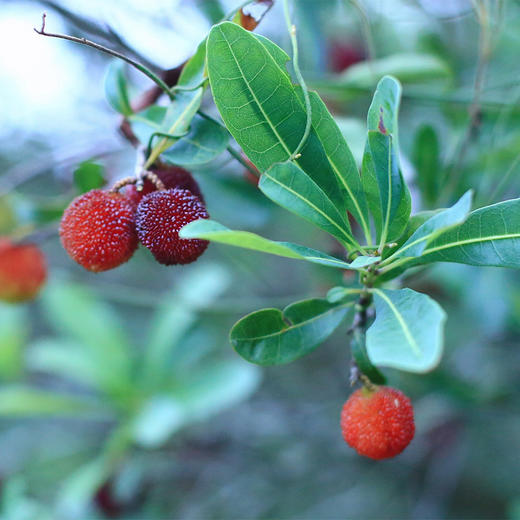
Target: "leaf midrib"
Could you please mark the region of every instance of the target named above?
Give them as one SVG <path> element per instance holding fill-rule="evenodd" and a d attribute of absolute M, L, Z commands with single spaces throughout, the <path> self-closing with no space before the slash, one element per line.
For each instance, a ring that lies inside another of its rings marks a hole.
<path fill-rule="evenodd" d="M 461 240 L 463 241 L 452 242 L 439 246 L 429 249 L 425 249 L 422 256 L 442 250 L 469 244 L 473 243 L 494 241 L 497 240 L 520 238 L 520 233 L 513 233 L 515 234 L 499 235 L 494 235 L 490 236 L 471 239 Z"/>
<path fill-rule="evenodd" d="M 421 356 L 421 351 L 402 315 L 397 308 L 384 292 L 378 289 L 372 289 L 372 292 L 378 295 L 382 299 L 383 299 L 395 316 L 398 322 L 402 329 L 405 336 L 413 351 L 417 356 Z"/>

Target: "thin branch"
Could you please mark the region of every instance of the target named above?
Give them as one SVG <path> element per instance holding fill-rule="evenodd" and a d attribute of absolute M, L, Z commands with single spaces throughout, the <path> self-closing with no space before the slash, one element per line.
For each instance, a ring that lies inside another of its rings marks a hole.
<path fill-rule="evenodd" d="M 293 66 L 296 77 L 302 89 L 304 97 L 307 118 L 304 133 L 300 142 L 289 159 L 296 159 L 301 156 L 300 152 L 305 144 L 311 130 L 312 120 L 312 110 L 308 90 L 299 67 L 298 54 L 298 47 L 296 33 L 296 28 L 291 21 L 289 10 L 288 0 L 283 1 L 285 19 L 291 40 L 293 53 Z"/>
<path fill-rule="evenodd" d="M 86 39 L 87 38 L 78 38 L 73 36 L 55 33 L 50 33 L 45 31 L 46 17 L 46 13 L 42 13 L 42 25 L 40 30 L 34 28 L 34 31 L 39 35 L 66 40 L 91 47 L 99 51 L 118 58 L 128 63 L 151 79 L 163 91 L 173 100 L 174 97 L 166 83 L 158 76 L 146 67 L 143 65 L 123 54 Z"/>
<path fill-rule="evenodd" d="M 229 146 L 225 149 L 227 149 L 228 153 L 234 157 L 234 158 L 252 174 L 257 178 L 259 178 L 259 171 L 255 168 L 250 165 L 246 160 L 245 161 L 239 152 L 238 152 L 230 146 Z"/>

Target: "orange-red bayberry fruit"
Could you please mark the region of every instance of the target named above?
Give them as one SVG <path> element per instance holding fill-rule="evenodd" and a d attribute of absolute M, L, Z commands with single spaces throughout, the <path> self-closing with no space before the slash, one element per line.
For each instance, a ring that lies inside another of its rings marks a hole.
<path fill-rule="evenodd" d="M 136 218 L 138 236 L 142 244 L 150 250 L 158 262 L 165 265 L 186 264 L 194 261 L 207 249 L 208 241 L 195 239 L 181 239 L 178 234 L 179 230 L 189 222 L 199 219 L 207 219 L 209 216 L 203 203 L 188 190 L 178 189 L 156 191 L 145 196 L 140 203 L 137 209 Z"/>
<path fill-rule="evenodd" d="M 360 454 L 373 459 L 383 459 L 396 456 L 404 450 L 414 437 L 415 430 L 413 408 L 410 399 L 398 390 L 390 387 L 380 386 L 375 389 L 362 388 L 353 393 L 344 405 L 341 414 L 341 428 L 344 440 Z"/>
<path fill-rule="evenodd" d="M 63 246 L 71 258 L 88 270 L 96 272 L 103 271 L 116 267 L 130 259 L 138 245 L 138 240 L 135 227 L 135 208 L 127 198 L 118 193 L 105 192 L 100 190 L 92 190 L 73 200 L 62 216 L 60 230 L 60 235 Z"/>
<path fill-rule="evenodd" d="M 31 244 L 13 244 L 8 238 L 0 238 L 0 300 L 13 303 L 26 301 L 34 298 L 45 281 L 47 271 L 45 258 L 38 246 Z"/>
<path fill-rule="evenodd" d="M 196 196 L 204 203 L 204 198 L 201 192 L 198 184 L 189 171 L 177 166 L 162 165 L 153 171 L 163 183 L 166 189 L 172 189 L 176 188 L 189 190 L 192 194 Z M 145 179 L 142 190 L 138 191 L 134 185 L 127 186 L 125 193 L 127 197 L 137 206 L 144 196 L 157 190 L 151 180 Z"/>

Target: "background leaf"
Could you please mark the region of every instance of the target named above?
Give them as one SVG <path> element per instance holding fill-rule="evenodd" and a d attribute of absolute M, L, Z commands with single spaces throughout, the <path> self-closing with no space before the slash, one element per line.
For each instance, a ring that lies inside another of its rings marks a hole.
<path fill-rule="evenodd" d="M 127 85 L 127 81 L 125 73 L 125 63 L 120 60 L 115 60 L 109 66 L 105 78 L 105 94 L 108 101 L 112 108 L 124 116 L 130 116 L 133 112 L 129 100 Z"/>
<path fill-rule="evenodd" d="M 101 188 L 105 183 L 105 174 L 104 167 L 98 163 L 91 161 L 84 161 L 78 165 L 73 174 L 74 182 L 80 194 L 91 190 Z"/>
<path fill-rule="evenodd" d="M 444 323 L 446 318 L 444 311 L 437 303 L 426 295 L 409 289 L 394 290 L 372 289 L 376 311 L 376 318 L 366 333 L 366 344 L 368 355 L 372 363 L 377 366 L 385 366 L 413 372 L 426 372 L 433 369 L 438 363 L 442 355 Z"/>
<path fill-rule="evenodd" d="M 229 139 L 229 135 L 226 130 L 215 122 L 196 115 L 191 122 L 190 129 L 187 135 L 179 139 L 174 145 L 169 148 L 162 154 L 162 158 L 167 162 L 188 168 L 192 166 L 196 166 L 208 163 L 220 155 L 226 149 Z"/>

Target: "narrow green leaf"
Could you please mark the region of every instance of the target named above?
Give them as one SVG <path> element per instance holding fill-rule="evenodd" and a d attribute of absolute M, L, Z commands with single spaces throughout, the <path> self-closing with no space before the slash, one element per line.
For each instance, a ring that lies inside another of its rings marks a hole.
<path fill-rule="evenodd" d="M 310 92 L 312 112 L 312 123 L 317 135 L 320 140 L 346 200 L 346 208 L 361 226 L 368 241 L 370 237 L 370 227 L 368 209 L 365 196 L 356 162 L 348 145 L 338 125 L 317 93 Z"/>
<path fill-rule="evenodd" d="M 410 194 L 399 168 L 398 125 L 398 114 L 401 92 L 401 87 L 397 79 L 385 75 L 379 82 L 370 107 L 367 118 L 368 136 L 362 166 L 362 182 L 376 230 L 377 239 L 384 243 L 397 239 L 405 229 L 410 215 L 411 205 Z"/>
<path fill-rule="evenodd" d="M 421 257 L 417 259 L 414 263 L 426 263 L 442 261 L 460 263 L 479 266 L 520 267 L 520 199 L 513 199 L 489 206 L 473 211 L 465 222 L 459 226 L 443 234 L 428 244 Z"/>
<path fill-rule="evenodd" d="M 178 235 L 182 238 L 198 238 L 220 243 L 294 259 L 305 260 L 322 265 L 344 269 L 358 269 L 347 262 L 338 259 L 316 250 L 292 243 L 272 241 L 250 232 L 244 231 L 234 231 L 227 228 L 217 222 L 205 219 L 201 219 L 185 225 L 180 231 Z"/>
<path fill-rule="evenodd" d="M 192 57 L 187 61 L 183 68 L 177 84 L 179 86 L 191 88 L 198 86 L 203 80 L 207 78 L 206 63 L 206 45 L 207 39 L 205 38 L 198 46 L 196 51 Z"/>
<path fill-rule="evenodd" d="M 337 238 L 342 242 L 355 243 L 348 222 L 339 212 L 327 196 L 306 173 L 296 165 L 290 162 L 276 164 L 262 174 L 259 184 L 260 190 L 273 201 L 295 214 L 309 221 Z"/>
<path fill-rule="evenodd" d="M 372 289 L 376 311 L 376 319 L 367 331 L 366 340 L 367 352 L 372 363 L 377 366 L 386 366 L 412 372 L 426 372 L 433 369 L 439 362 L 442 354 L 445 313 L 437 303 L 426 295 L 414 291 L 410 289 L 392 290 Z"/>
<path fill-rule="evenodd" d="M 407 53 L 400 53 L 374 60 L 361 62 L 350 67 L 335 81 L 329 82 L 328 88 L 339 89 L 345 91 L 355 91 L 361 89 L 371 88 L 386 75 L 393 75 L 403 83 L 411 83 L 430 82 L 434 80 L 449 78 L 451 72 L 446 63 L 436 56 L 427 54 Z"/>
<path fill-rule="evenodd" d="M 125 70 L 125 63 L 119 60 L 113 62 L 109 65 L 105 79 L 105 94 L 109 103 L 113 109 L 125 116 L 130 116 L 133 112 L 129 100 Z"/>
<path fill-rule="evenodd" d="M 84 161 L 78 165 L 73 174 L 75 185 L 80 193 L 84 193 L 91 190 L 100 188 L 105 184 L 104 167 L 96 162 L 90 161 Z"/>
<path fill-rule="evenodd" d="M 413 160 L 417 174 L 417 183 L 420 189 L 423 200 L 430 206 L 434 204 L 438 198 L 440 187 L 441 162 L 440 155 L 440 147 L 436 132 L 431 125 L 422 125 L 415 135 L 413 147 Z"/>
<path fill-rule="evenodd" d="M 249 158 L 262 173 L 276 163 L 286 161 L 299 144 L 304 132 L 307 115 L 284 67 L 285 55 L 282 51 L 274 51 L 274 44 L 269 44 L 233 23 L 226 22 L 213 27 L 208 38 L 207 51 L 208 72 L 214 100 L 227 127 Z M 312 130 L 302 150 L 297 163 L 327 195 L 339 209 L 346 208 L 346 200 L 342 195 L 335 175 L 315 131 Z"/>
<path fill-rule="evenodd" d="M 385 76 L 379 81 L 370 106 L 367 116 L 367 130 L 378 131 L 384 134 L 391 134 L 395 149 L 398 150 L 398 115 L 402 89 L 400 83 L 394 78 L 390 76 Z"/>
<path fill-rule="evenodd" d="M 0 416 L 18 417 L 23 416 L 60 415 L 102 414 L 103 412 L 98 403 L 92 400 L 39 389 L 35 389 L 24 386 L 9 386 L 0 389 Z"/>
<path fill-rule="evenodd" d="M 197 166 L 208 163 L 216 158 L 226 149 L 229 139 L 229 135 L 226 130 L 213 121 L 204 118 L 197 115 L 192 120 L 189 132 L 186 136 L 182 137 L 162 154 L 162 158 L 167 162 L 177 165 L 187 167 Z"/>
<path fill-rule="evenodd" d="M 417 257 L 421 255 L 429 243 L 438 236 L 445 232 L 450 228 L 460 224 L 466 220 L 471 209 L 472 195 L 472 191 L 467 191 L 459 200 L 456 204 L 449 208 L 434 215 L 421 225 L 395 254 L 398 257 Z"/>
<path fill-rule="evenodd" d="M 393 138 L 389 135 L 374 131 L 369 131 L 367 143 L 372 157 L 374 171 L 378 186 L 382 218 L 382 226 L 380 237 L 382 243 L 390 242 L 400 236 L 406 227 L 409 219 L 411 208 L 411 197 L 398 166 L 397 155 L 397 150 L 394 145 Z"/>
<path fill-rule="evenodd" d="M 334 305 L 323 299 L 311 299 L 294 303 L 285 308 L 283 312 L 277 309 L 265 309 L 251 313 L 237 322 L 232 329 L 230 335 L 231 342 L 236 351 L 245 359 L 253 363 L 261 365 L 277 365 L 291 362 L 307 354 L 328 338 L 342 321 L 353 302 L 345 303 L 341 305 Z"/>

